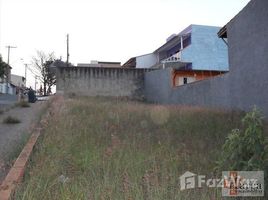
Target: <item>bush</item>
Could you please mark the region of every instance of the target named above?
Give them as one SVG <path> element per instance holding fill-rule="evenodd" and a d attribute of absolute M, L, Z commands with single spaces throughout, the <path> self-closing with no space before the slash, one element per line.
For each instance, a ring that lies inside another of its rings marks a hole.
<path fill-rule="evenodd" d="M 25 107 L 30 107 L 29 103 L 25 101 L 21 101 L 16 104 L 17 106 L 27 108 Z"/>
<path fill-rule="evenodd" d="M 236 129 L 231 132 L 222 148 L 222 153 L 221 157 L 217 163 L 216 170 L 229 171 L 252 171 L 263 170 L 267 169 L 268 163 L 267 165 L 268 146 L 264 136 L 263 125 L 263 117 L 260 111 L 255 107 L 252 112 L 247 113 L 245 117 L 242 120 L 243 127 L 242 130 Z"/>
<path fill-rule="evenodd" d="M 7 117 L 3 120 L 3 123 L 10 124 L 16 124 L 22 122 L 20 120 L 14 117 L 9 116 Z"/>

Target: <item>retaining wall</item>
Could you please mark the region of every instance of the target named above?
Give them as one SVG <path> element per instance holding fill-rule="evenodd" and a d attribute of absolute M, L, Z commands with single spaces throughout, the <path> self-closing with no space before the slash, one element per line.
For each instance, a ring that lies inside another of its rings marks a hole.
<path fill-rule="evenodd" d="M 140 99 L 144 97 L 144 73 L 149 69 L 135 69 L 113 68 L 86 67 L 85 67 L 57 67 L 57 93 L 62 94 L 74 94 L 84 96 L 104 96 L 125 97 L 138 98 Z"/>

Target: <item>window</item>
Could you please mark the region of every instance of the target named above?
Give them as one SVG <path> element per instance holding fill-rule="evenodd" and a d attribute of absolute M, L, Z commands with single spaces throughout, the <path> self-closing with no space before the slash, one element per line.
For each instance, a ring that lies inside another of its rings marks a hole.
<path fill-rule="evenodd" d="M 183 84 L 187 84 L 188 80 L 185 76 L 183 79 Z"/>
<path fill-rule="evenodd" d="M 179 85 L 183 85 L 191 83 L 196 81 L 195 77 L 190 76 L 188 77 L 181 77 L 179 81 Z"/>
<path fill-rule="evenodd" d="M 178 73 L 174 73 L 173 72 L 172 81 L 174 87 L 185 85 L 196 81 L 196 78 L 193 76 L 188 76 L 185 74 L 183 75 Z"/>

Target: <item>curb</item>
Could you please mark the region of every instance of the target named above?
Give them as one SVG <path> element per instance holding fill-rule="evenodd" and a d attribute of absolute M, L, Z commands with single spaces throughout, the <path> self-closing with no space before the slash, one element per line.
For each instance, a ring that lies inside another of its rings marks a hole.
<path fill-rule="evenodd" d="M 17 185 L 17 184 L 21 182 L 23 178 L 25 169 L 26 169 L 28 161 L 32 153 L 34 147 L 41 133 L 41 130 L 46 127 L 48 123 L 48 119 L 52 116 L 56 116 L 59 112 L 60 107 L 61 109 L 61 104 L 63 100 L 63 96 L 56 96 L 51 100 L 51 104 L 48 107 L 46 112 L 39 123 L 37 123 L 27 143 L 24 147 L 19 156 L 12 167 L 4 180 L 0 186 L 0 200 L 9 200 L 11 199 Z"/>
<path fill-rule="evenodd" d="M 40 129 L 35 129 L 33 133 L 25 146 L 11 169 L 2 183 L 0 187 L 0 200 L 9 200 L 17 184 L 22 180 L 26 166 L 27 163 L 32 152 L 34 146 L 40 134 L 41 129 L 39 128 Z"/>

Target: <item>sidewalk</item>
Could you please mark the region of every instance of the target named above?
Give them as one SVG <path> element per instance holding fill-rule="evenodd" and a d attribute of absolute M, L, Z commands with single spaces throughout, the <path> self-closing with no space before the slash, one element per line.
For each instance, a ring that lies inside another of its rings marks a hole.
<path fill-rule="evenodd" d="M 16 107 L 0 115 L 0 184 L 7 172 L 6 165 L 5 161 L 9 160 L 13 156 L 17 157 L 16 153 L 20 153 L 20 151 L 23 147 L 23 142 L 26 142 L 29 136 L 34 125 L 39 119 L 43 109 L 44 109 L 48 101 L 43 101 L 41 102 L 39 101 L 33 104 L 30 104 L 31 107 L 27 108 Z M 16 124 L 3 124 L 3 120 L 8 116 L 17 117 L 22 123 Z"/>

